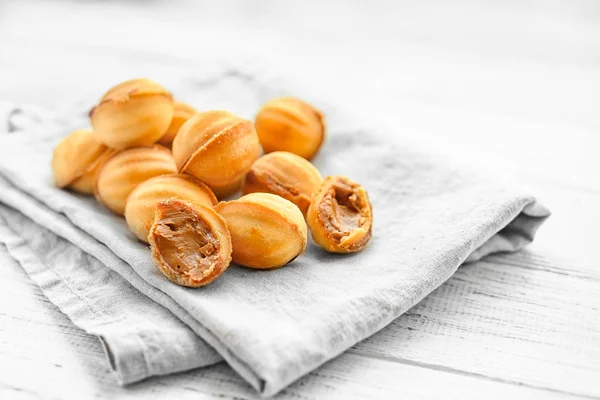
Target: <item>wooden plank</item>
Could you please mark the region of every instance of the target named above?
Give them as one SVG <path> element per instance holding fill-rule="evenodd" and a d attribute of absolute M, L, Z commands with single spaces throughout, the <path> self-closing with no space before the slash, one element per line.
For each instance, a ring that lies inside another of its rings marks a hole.
<path fill-rule="evenodd" d="M 376 355 L 392 360 L 405 361 L 466 371 L 534 387 L 543 387 L 590 396 L 600 396 L 600 386 L 597 381 L 600 371 L 600 310 L 597 305 L 600 294 L 600 281 L 570 276 L 529 268 L 529 263 L 522 263 L 518 256 L 506 256 L 493 259 L 464 266 L 447 282 L 412 309 L 378 334 L 360 343 L 351 351 L 363 355 Z"/>
<path fill-rule="evenodd" d="M 234 371 L 224 364 L 165 377 L 159 377 L 125 388 L 118 387 L 107 365 L 99 342 L 77 328 L 49 302 L 41 300 L 39 289 L 30 283 L 24 273 L 0 248 L 0 263 L 3 269 L 3 278 L 0 282 L 0 391 L 10 397 L 78 399 L 85 398 L 111 399 L 130 398 L 238 398 L 255 398 L 253 391 Z M 346 399 L 375 398 L 395 398 L 402 396 L 413 399 L 430 399 L 439 397 L 441 388 L 446 398 L 483 397 L 493 399 L 541 397 L 551 399 L 579 397 L 556 391 L 541 390 L 465 373 L 363 356 L 356 354 L 344 354 L 291 386 L 276 398 L 295 399 L 342 398 Z"/>
<path fill-rule="evenodd" d="M 600 223 L 600 193 L 591 192 L 583 188 L 578 189 L 566 187 L 559 183 L 530 181 L 531 190 L 552 210 L 552 215 L 537 233 L 535 241 L 523 252 L 508 259 L 508 263 L 519 262 L 520 266 L 544 270 L 554 273 L 591 279 L 600 280 L 600 271 L 599 264 L 593 253 L 597 245 L 597 228 Z M 597 180 L 593 180 L 588 187 L 596 185 Z M 600 170 L 600 164 L 596 170 Z"/>

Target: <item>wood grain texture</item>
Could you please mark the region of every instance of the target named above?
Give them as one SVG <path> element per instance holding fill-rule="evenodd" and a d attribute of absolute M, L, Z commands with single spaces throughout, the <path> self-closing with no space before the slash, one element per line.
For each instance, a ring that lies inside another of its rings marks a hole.
<path fill-rule="evenodd" d="M 380 8 L 344 2 L 344 18 L 339 18 L 340 2 L 326 2 L 318 12 L 300 2 L 229 3 L 219 8 L 205 2 L 154 2 L 140 4 L 8 1 L 0 4 L 0 99 L 68 109 L 79 102 L 97 96 L 116 81 L 145 74 L 167 84 L 193 72 L 198 65 L 217 62 L 206 49 L 250 49 L 255 58 L 278 56 L 272 68 L 281 69 L 315 92 L 316 96 L 370 121 L 381 120 L 382 127 L 461 152 L 466 159 L 482 161 L 517 177 L 524 184 L 529 185 L 554 212 L 531 247 L 517 254 L 492 256 L 481 262 L 461 267 L 456 276 L 388 327 L 282 392 L 282 398 L 440 398 L 600 398 L 600 266 L 595 256 L 600 218 L 600 168 L 597 106 L 600 102 L 600 22 L 597 5 L 594 1 L 544 2 L 469 2 L 380 3 Z M 17 266 L 3 255 L 0 247 L 0 398 L 146 398 L 253 397 L 251 389 L 225 365 L 155 379 L 124 389 L 116 386 L 98 342 L 75 327 L 45 297 Z M 262 88 L 236 94 L 226 79 L 212 87 L 210 106 L 227 108 L 227 96 L 237 95 L 254 103 Z M 111 19 L 111 31 L 105 30 L 105 21 Z"/>
<path fill-rule="evenodd" d="M 441 366 L 454 370 L 466 371 L 532 387 L 541 387 L 591 396 L 600 396 L 600 388 L 596 381 L 600 367 L 600 320 L 597 308 L 600 295 L 600 281 L 590 280 L 521 267 L 528 265 L 519 254 L 463 266 L 451 279 L 411 310 L 377 335 L 364 341 L 355 347 L 359 354 L 377 354 L 387 359 L 407 360 L 414 363 Z"/>
<path fill-rule="evenodd" d="M 155 378 L 124 388 L 116 386 L 98 341 L 72 325 L 68 319 L 46 299 L 37 287 L 33 286 L 23 271 L 8 256 L 4 248 L 0 245 L 0 262 L 3 267 L 3 278 L 0 282 L 1 302 L 17 302 L 22 306 L 1 313 L 2 327 L 0 333 L 0 394 L 4 392 L 11 398 L 51 398 L 70 399 L 95 398 L 117 399 L 126 398 L 212 398 L 216 397 L 255 398 L 253 391 L 239 376 L 224 363 L 190 372 Z M 350 352 L 339 357 L 286 389 L 276 398 L 287 399 L 342 398 L 346 399 L 375 398 L 394 398 L 400 395 L 422 399 L 437 398 L 443 390 L 444 398 L 461 399 L 470 396 L 481 396 L 492 399 L 519 398 L 579 398 L 560 392 L 536 389 L 479 376 L 475 374 L 468 374 L 377 357 L 366 357 Z"/>

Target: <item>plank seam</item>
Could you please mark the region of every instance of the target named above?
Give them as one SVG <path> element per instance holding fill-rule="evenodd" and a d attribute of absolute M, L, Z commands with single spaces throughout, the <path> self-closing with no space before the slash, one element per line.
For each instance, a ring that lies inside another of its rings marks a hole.
<path fill-rule="evenodd" d="M 433 370 L 434 371 L 450 373 L 463 376 L 487 380 L 499 383 L 523 387 L 536 390 L 541 390 L 557 394 L 568 395 L 586 399 L 598 400 L 598 397 L 556 389 L 526 383 L 508 379 L 501 378 L 463 370 L 441 365 L 422 362 L 396 357 L 386 356 L 378 354 L 374 354 L 353 348 L 350 348 L 346 353 L 361 357 L 383 361 L 407 365 Z"/>
<path fill-rule="evenodd" d="M 551 273 L 555 275 L 568 277 L 596 283 L 600 282 L 600 277 L 597 277 L 589 275 L 583 275 L 574 270 L 570 273 L 567 271 L 558 271 L 553 269 L 552 266 L 542 266 L 534 260 L 531 261 L 537 265 L 534 267 L 523 264 L 516 260 L 512 260 L 502 256 L 505 255 L 514 255 L 519 253 L 510 253 L 496 253 L 483 258 L 480 262 L 491 264 L 495 264 L 512 267 L 520 268 L 526 270 Z"/>

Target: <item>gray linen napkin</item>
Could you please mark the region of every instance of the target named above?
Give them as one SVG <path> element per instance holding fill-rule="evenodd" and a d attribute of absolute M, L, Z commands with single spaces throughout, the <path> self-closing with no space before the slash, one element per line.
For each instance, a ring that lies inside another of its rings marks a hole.
<path fill-rule="evenodd" d="M 207 287 L 194 290 L 177 286 L 165 279 L 153 264 L 149 250 L 128 231 L 125 223 L 92 200 L 53 188 L 49 164 L 53 146 L 72 127 L 64 118 L 10 128 L 14 133 L 0 136 L 0 202 L 13 209 L 1 208 L 0 239 L 10 248 L 20 245 L 26 257 L 15 251 L 13 255 L 61 308 L 81 327 L 103 338 L 121 382 L 131 382 L 144 377 L 209 364 L 218 360 L 211 347 L 263 395 L 271 395 L 387 325 L 449 278 L 461 263 L 475 261 L 490 253 L 518 250 L 530 241 L 549 212 L 526 191 L 491 175 L 480 174 L 466 165 L 417 146 L 392 132 L 377 132 L 361 129 L 348 130 L 344 114 L 328 112 L 330 137 L 315 163 L 324 174 L 344 174 L 364 184 L 369 192 L 374 208 L 374 237 L 365 252 L 351 255 L 330 255 L 310 244 L 306 253 L 284 268 L 271 271 L 260 271 L 231 266 L 223 276 Z M 78 282 L 78 296 L 69 296 L 69 302 L 84 302 L 93 307 L 73 306 L 62 300 L 55 287 L 70 279 Z M 76 255 L 59 257 L 47 253 L 46 239 Z M 114 328 L 101 330 L 91 322 L 97 309 Z M 245 102 L 235 112 L 250 116 L 260 103 Z M 131 309 L 147 309 L 153 323 L 143 324 Z M 53 285 L 38 277 L 43 271 L 56 271 Z M 131 294 L 122 303 L 104 302 L 124 291 Z M 127 349 L 129 342 L 140 349 Z M 199 338 L 188 334 L 188 326 Z M 128 323 L 119 324 L 120 317 Z"/>

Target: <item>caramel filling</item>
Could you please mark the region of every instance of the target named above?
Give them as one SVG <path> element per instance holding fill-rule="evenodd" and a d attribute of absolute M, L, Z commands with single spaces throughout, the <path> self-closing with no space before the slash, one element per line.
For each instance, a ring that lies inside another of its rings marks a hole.
<path fill-rule="evenodd" d="M 189 276 L 195 279 L 200 279 L 204 276 L 209 274 L 219 261 L 218 256 L 219 244 L 207 225 L 196 216 L 178 208 L 166 207 L 158 210 L 162 213 L 155 231 L 159 251 L 165 263 L 176 273 Z"/>
<path fill-rule="evenodd" d="M 361 212 L 361 201 L 354 192 L 352 186 L 342 180 L 337 180 L 332 185 L 328 192 L 323 196 L 323 200 L 320 204 L 320 213 L 325 216 L 325 227 L 330 234 L 331 239 L 339 241 L 345 236 L 358 228 L 365 222 Z"/>

